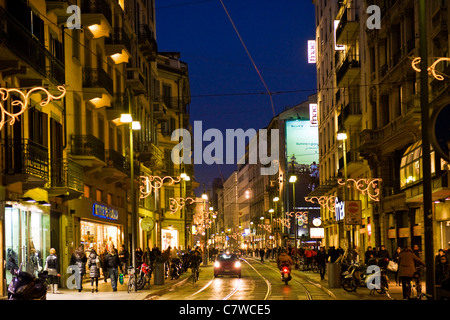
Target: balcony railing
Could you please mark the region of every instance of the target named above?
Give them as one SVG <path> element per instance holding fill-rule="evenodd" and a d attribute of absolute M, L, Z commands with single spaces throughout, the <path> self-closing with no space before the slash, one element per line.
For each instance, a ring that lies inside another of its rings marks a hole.
<path fill-rule="evenodd" d="M 105 38 L 105 44 L 109 44 L 113 45 L 120 44 L 124 45 L 128 51 L 129 52 L 131 53 L 131 41 L 129 36 L 125 30 L 124 28 L 119 27 L 115 27 L 114 30 L 114 34 L 113 32 L 112 37 Z"/>
<path fill-rule="evenodd" d="M 71 154 L 79 156 L 92 156 L 102 161 L 105 161 L 105 150 L 103 141 L 99 139 L 92 135 L 72 135 L 72 139 Z"/>
<path fill-rule="evenodd" d="M 346 76 L 352 68 L 353 69 L 359 70 L 360 68 L 360 64 L 359 55 L 353 54 L 349 54 L 338 69 L 336 73 L 336 79 L 338 84 L 346 79 Z"/>
<path fill-rule="evenodd" d="M 83 68 L 83 87 L 88 88 L 104 88 L 111 96 L 114 95 L 114 88 L 113 81 L 109 75 L 101 68 L 94 69 L 88 68 Z"/>
<path fill-rule="evenodd" d="M 83 167 L 75 162 L 69 159 L 53 159 L 51 165 L 51 175 L 50 188 L 69 188 L 81 192 L 83 191 L 84 183 L 83 176 L 84 174 Z"/>
<path fill-rule="evenodd" d="M 7 48 L 11 50 L 44 77 L 49 79 L 55 84 L 60 85 L 65 83 L 65 73 L 64 62 L 58 59 L 48 51 L 44 45 L 34 36 L 18 21 L 2 8 L 0 6 L 0 41 L 4 43 Z"/>
<path fill-rule="evenodd" d="M 106 0 L 82 0 L 81 7 L 81 11 L 83 14 L 90 13 L 94 13 L 103 14 L 110 25 L 112 26 L 112 14 L 111 7 L 107 2 Z"/>
<path fill-rule="evenodd" d="M 107 166 L 111 168 L 114 168 L 122 172 L 126 172 L 127 170 L 127 165 L 126 158 L 121 154 L 115 150 L 111 149 L 106 150 L 107 156 Z"/>
<path fill-rule="evenodd" d="M 14 175 L 20 174 L 31 175 L 39 178 L 43 180 L 48 180 L 49 176 L 49 159 L 48 148 L 28 139 L 22 139 L 18 140 L 14 139 L 8 139 L 4 140 L 1 140 L 2 148 L 1 146 L 2 154 L 2 173 Z"/>

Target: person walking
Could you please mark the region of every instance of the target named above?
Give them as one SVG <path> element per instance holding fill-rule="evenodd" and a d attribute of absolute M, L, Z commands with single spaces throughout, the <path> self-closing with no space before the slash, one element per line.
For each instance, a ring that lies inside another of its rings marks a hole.
<path fill-rule="evenodd" d="M 51 290 L 53 294 L 59 294 L 58 287 L 58 278 L 60 277 L 59 268 L 59 264 L 55 249 L 51 248 L 49 252 L 50 252 L 49 256 L 46 259 L 44 270 L 48 272 L 48 277 Z"/>
<path fill-rule="evenodd" d="M 425 263 L 415 254 L 411 248 L 407 246 L 402 249 L 399 255 L 398 275 L 402 283 L 402 287 L 403 299 L 406 300 L 410 299 L 411 293 L 411 281 L 414 276 L 416 269 L 415 264 L 421 265 L 425 266 Z"/>
<path fill-rule="evenodd" d="M 377 257 L 381 259 L 389 259 L 390 261 L 390 256 L 388 251 L 384 245 L 382 245 L 378 253 L 377 252 L 378 256 Z"/>
<path fill-rule="evenodd" d="M 119 269 L 122 269 L 121 263 L 116 249 L 115 248 L 111 248 L 109 252 L 105 257 L 105 262 L 111 281 L 112 288 L 114 292 L 117 291 L 117 280 L 118 282 Z"/>
<path fill-rule="evenodd" d="M 87 259 L 86 255 L 84 251 L 84 245 L 80 245 L 74 252 L 71 257 L 70 264 L 70 265 L 74 265 L 79 269 L 76 272 L 78 271 L 78 276 L 77 274 L 75 278 L 76 284 L 76 288 L 78 289 L 78 293 L 82 291 L 82 282 L 84 275 L 86 272 L 86 265 Z"/>
<path fill-rule="evenodd" d="M 118 254 L 119 258 L 121 262 L 121 266 L 123 271 L 126 272 L 124 271 L 128 270 L 129 257 L 129 253 L 128 251 L 123 244 L 122 244 Z"/>
<path fill-rule="evenodd" d="M 324 280 L 324 278 L 326 270 L 326 264 L 328 259 L 328 255 L 326 252 L 324 247 L 322 246 L 315 257 L 315 260 L 317 263 L 321 280 Z"/>
<path fill-rule="evenodd" d="M 399 255 L 401 251 L 401 247 L 397 247 L 396 252 L 394 252 L 393 256 L 392 261 L 398 264 L 399 260 L 398 262 Z M 397 287 L 399 285 L 398 272 L 398 268 L 397 271 L 394 272 L 394 275 L 396 282 Z"/>
<path fill-rule="evenodd" d="M 88 257 L 88 261 L 89 275 L 91 279 L 91 292 L 94 293 L 94 281 L 95 283 L 95 292 L 98 292 L 98 280 L 100 276 L 100 266 L 101 268 L 100 258 L 95 249 L 93 244 L 91 244 L 89 248 L 90 252 Z"/>
<path fill-rule="evenodd" d="M 265 252 L 264 248 L 260 248 L 259 252 L 260 256 L 260 261 L 263 262 L 264 262 L 264 258 Z"/>

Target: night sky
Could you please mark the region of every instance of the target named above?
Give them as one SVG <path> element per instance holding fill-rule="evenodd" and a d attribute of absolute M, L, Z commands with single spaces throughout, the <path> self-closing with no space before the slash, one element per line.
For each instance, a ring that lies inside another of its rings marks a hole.
<path fill-rule="evenodd" d="M 181 53 L 181 60 L 188 63 L 192 99 L 190 104 L 191 124 L 195 121 L 203 121 L 203 132 L 210 128 L 217 128 L 225 134 L 225 129 L 258 129 L 266 127 L 275 114 L 306 100 L 307 96 L 316 92 L 316 65 L 307 63 L 307 41 L 315 39 L 315 27 L 314 6 L 310 0 L 223 0 L 225 7 L 260 73 L 260 77 L 239 38 L 220 0 L 156 0 L 156 29 L 159 52 L 173 51 Z M 195 180 L 201 184 L 200 193 L 203 189 L 203 183 L 208 190 L 214 178 L 220 177 L 221 172 L 225 180 L 237 165 L 219 165 L 195 165 Z M 270 98 L 268 91 L 272 92 L 273 110 Z M 202 146 L 209 145 L 205 141 Z"/>

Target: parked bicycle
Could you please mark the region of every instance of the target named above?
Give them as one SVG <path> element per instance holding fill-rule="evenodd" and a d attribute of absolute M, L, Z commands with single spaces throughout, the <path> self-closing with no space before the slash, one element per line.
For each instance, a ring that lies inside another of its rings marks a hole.
<path fill-rule="evenodd" d="M 136 285 L 135 271 L 134 267 L 130 266 L 127 271 L 128 271 L 128 279 L 127 292 L 129 293 L 133 291 L 135 291 Z"/>

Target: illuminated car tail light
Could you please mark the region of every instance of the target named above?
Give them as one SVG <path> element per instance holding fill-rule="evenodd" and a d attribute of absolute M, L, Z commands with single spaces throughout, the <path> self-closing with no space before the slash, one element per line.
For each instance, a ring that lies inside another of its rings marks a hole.
<path fill-rule="evenodd" d="M 214 262 L 214 267 L 217 268 L 221 267 L 220 266 L 220 263 L 217 261 Z"/>
<path fill-rule="evenodd" d="M 240 268 L 241 267 L 241 263 L 239 261 L 235 262 L 235 266 L 234 264 L 235 268 Z"/>
<path fill-rule="evenodd" d="M 289 271 L 290 270 L 286 267 L 284 267 L 283 270 L 284 273 L 288 273 Z"/>

